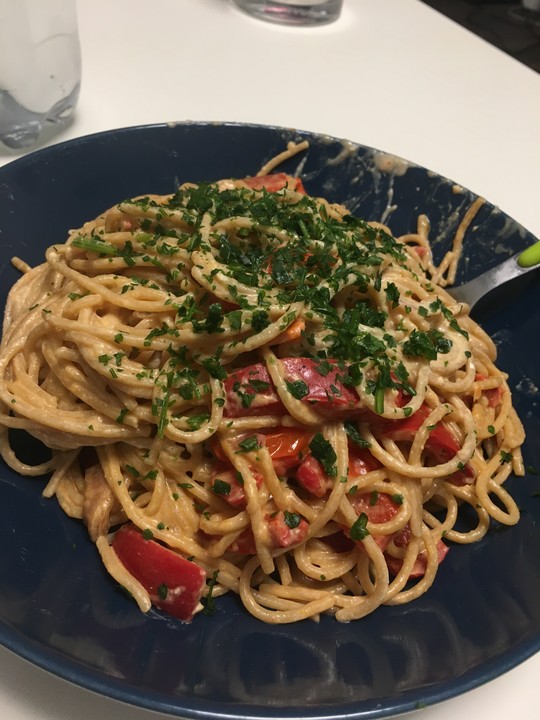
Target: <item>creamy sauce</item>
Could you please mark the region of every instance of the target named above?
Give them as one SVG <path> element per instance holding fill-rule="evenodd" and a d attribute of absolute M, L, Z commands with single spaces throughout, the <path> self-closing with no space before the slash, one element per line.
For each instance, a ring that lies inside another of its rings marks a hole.
<path fill-rule="evenodd" d="M 533 380 L 527 377 L 523 377 L 520 381 L 516 386 L 516 391 L 521 393 L 525 395 L 534 397 L 539 396 L 540 390 Z"/>
<path fill-rule="evenodd" d="M 326 164 L 330 166 L 339 165 L 345 161 L 356 156 L 358 152 L 358 145 L 352 142 L 344 139 L 341 143 L 342 147 L 341 151 L 335 157 L 327 159 Z"/>
<path fill-rule="evenodd" d="M 377 152 L 374 157 L 375 168 L 380 172 L 389 173 L 396 176 L 402 176 L 406 173 L 410 166 L 410 163 L 404 159 L 391 154 L 381 152 Z"/>

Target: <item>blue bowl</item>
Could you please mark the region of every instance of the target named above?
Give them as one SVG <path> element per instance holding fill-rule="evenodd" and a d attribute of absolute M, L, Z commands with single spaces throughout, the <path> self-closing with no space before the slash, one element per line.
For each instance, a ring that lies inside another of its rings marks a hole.
<path fill-rule="evenodd" d="M 490 680 L 520 663 L 540 649 L 540 496 L 540 478 L 532 473 L 507 482 L 523 513 L 519 524 L 511 528 L 497 527 L 479 544 L 454 547 L 439 572 L 434 587 L 424 596 L 404 607 L 383 607 L 363 620 L 344 625 L 329 617 L 288 626 L 267 626 L 249 616 L 235 596 L 219 598 L 214 616 L 200 615 L 188 626 L 154 611 L 144 616 L 107 575 L 82 523 L 67 518 L 54 501 L 41 498 L 42 480 L 21 477 L 0 464 L 0 641 L 21 656 L 83 687 L 135 705 L 192 719 L 229 718 L 381 718 L 447 699 Z M 42 261 L 45 248 L 119 200 L 135 195 L 172 192 L 179 183 L 253 174 L 291 140 L 309 139 L 309 150 L 279 168 L 301 174 L 309 193 L 345 203 L 352 212 L 367 219 L 386 219 L 396 235 L 414 230 L 419 212 L 429 215 L 436 254 L 445 252 L 461 217 L 476 195 L 427 170 L 370 148 L 329 137 L 280 128 L 226 123 L 180 123 L 124 129 L 88 136 L 38 151 L 0 169 L 0 237 L 3 249 L 0 270 L 1 303 L 18 274 L 9 262 L 14 254 L 33 265 Z M 527 466 L 540 468 L 538 394 L 540 383 L 540 284 L 534 281 L 483 312 L 480 321 L 498 343 L 500 367 L 509 373 L 515 405 L 529 435 L 523 450 Z M 459 281 L 471 277 L 535 241 L 530 233 L 488 202 L 480 210 L 467 237 Z M 39 444 L 21 434 L 14 439 L 22 456 L 34 462 L 44 453 Z"/>

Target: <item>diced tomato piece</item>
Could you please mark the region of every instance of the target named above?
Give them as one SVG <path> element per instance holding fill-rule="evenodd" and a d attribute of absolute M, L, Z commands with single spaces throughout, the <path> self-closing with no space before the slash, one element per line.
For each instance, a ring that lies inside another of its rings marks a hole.
<path fill-rule="evenodd" d="M 294 428 L 281 427 L 276 429 L 257 433 L 257 437 L 261 445 L 267 448 L 272 459 L 275 471 L 279 475 L 283 475 L 299 464 L 311 437 L 313 433 Z M 242 480 L 229 462 L 222 449 L 220 443 L 217 439 L 210 443 L 210 448 L 218 460 L 212 472 L 210 483 L 213 492 L 221 497 L 233 507 L 246 508 L 246 499 Z M 263 477 L 255 470 L 254 474 L 258 488 L 262 487 Z"/>
<path fill-rule="evenodd" d="M 221 463 L 213 470 L 210 482 L 210 486 L 214 493 L 220 497 L 230 505 L 236 508 L 243 509 L 246 507 L 247 503 L 243 482 L 235 470 L 229 465 Z M 253 472 L 258 489 L 262 486 L 263 479 L 259 473 Z"/>
<path fill-rule="evenodd" d="M 311 455 L 309 455 L 302 460 L 295 473 L 295 477 L 300 486 L 316 497 L 324 497 L 332 488 L 335 482 L 335 478 L 330 477 L 324 470 L 321 464 Z M 365 474 L 371 471 L 378 469 L 381 465 L 371 454 L 368 450 L 359 447 L 353 443 L 349 443 L 349 462 L 348 473 L 349 477 L 354 477 Z"/>
<path fill-rule="evenodd" d="M 295 473 L 295 477 L 299 485 L 314 496 L 322 498 L 330 491 L 334 484 L 335 480 L 325 473 L 321 465 L 312 455 L 308 455 L 300 464 Z"/>
<path fill-rule="evenodd" d="M 296 186 L 294 188 L 295 191 L 301 194 L 307 194 L 307 191 L 306 191 L 302 181 L 300 178 L 295 178 L 296 182 Z"/>
<path fill-rule="evenodd" d="M 256 553 L 256 548 L 253 533 L 250 527 L 248 527 L 240 533 L 240 534 L 236 539 L 229 547 L 229 551 L 244 554 L 248 554 L 252 555 Z"/>
<path fill-rule="evenodd" d="M 287 328 L 270 343 L 272 346 L 294 341 L 299 339 L 306 327 L 305 322 L 302 318 L 296 318 Z M 268 271 L 269 275 L 271 272 L 271 266 L 269 266 Z"/>
<path fill-rule="evenodd" d="M 268 515 L 264 518 L 267 525 L 271 542 L 274 548 L 283 548 L 302 543 L 307 533 L 309 526 L 306 520 L 300 516 L 294 513 L 286 513 L 280 511 L 272 515 Z M 242 531 L 235 541 L 229 547 L 229 551 L 243 554 L 255 554 L 256 550 L 255 542 L 252 529 L 249 527 Z"/>
<path fill-rule="evenodd" d="M 489 388 L 486 390 L 482 390 L 482 394 L 486 396 L 488 403 L 489 407 L 493 408 L 497 407 L 501 404 L 504 393 L 504 389 L 500 384 L 499 387 L 493 388 Z M 486 380 L 486 376 L 481 373 L 476 373 L 475 380 Z"/>
<path fill-rule="evenodd" d="M 220 465 L 213 472 L 211 477 L 210 486 L 213 492 L 233 507 L 242 509 L 246 507 L 246 499 L 243 484 L 240 483 L 235 471 L 230 466 Z"/>
<path fill-rule="evenodd" d="M 445 480 L 451 483 L 456 486 L 462 486 L 470 484 L 473 482 L 475 475 L 472 466 L 467 462 L 462 469 L 455 472 L 445 477 Z"/>
<path fill-rule="evenodd" d="M 206 585 L 206 573 L 201 567 L 155 541 L 145 539 L 140 531 L 131 523 L 120 528 L 113 539 L 112 546 L 120 561 L 129 573 L 140 582 L 149 594 L 151 601 L 155 606 L 184 621 L 190 621 L 196 610 Z"/>
<path fill-rule="evenodd" d="M 355 543 L 342 531 L 339 531 L 320 539 L 323 542 L 330 546 L 333 550 L 339 553 L 344 552 L 348 552 L 354 547 Z"/>
<path fill-rule="evenodd" d="M 460 451 L 460 444 L 454 435 L 442 422 L 438 422 L 433 429 L 429 431 L 425 447 L 438 464 L 443 464 L 451 460 Z M 427 405 L 423 404 L 415 413 L 406 418 L 394 421 L 390 420 L 383 423 L 383 435 L 397 442 L 403 441 L 412 443 L 420 427 L 429 415 L 431 411 Z M 461 470 L 452 474 L 447 478 L 456 484 L 470 483 L 474 477 L 474 472 L 468 462 Z"/>
<path fill-rule="evenodd" d="M 404 441 L 409 442 L 413 441 L 417 432 L 422 424 L 430 414 L 430 408 L 424 403 L 417 411 L 408 417 L 397 420 L 389 420 L 384 423 L 383 434 L 388 437 L 397 442 Z M 446 454 L 448 459 L 454 456 L 460 448 L 457 439 L 445 428 L 438 422 L 434 429 L 430 431 L 429 438 L 433 438 L 433 434 L 439 431 L 438 435 L 434 436 L 440 440 L 435 444 L 441 446 L 441 452 Z"/>
<path fill-rule="evenodd" d="M 223 450 L 220 439 L 217 435 L 214 435 L 208 443 L 208 449 L 210 450 L 214 457 L 218 459 L 222 463 L 229 464 L 229 461 Z"/>
<path fill-rule="evenodd" d="M 359 493 L 349 496 L 350 503 L 358 514 L 365 513 L 370 523 L 377 524 L 385 523 L 393 519 L 399 511 L 400 504 L 390 497 L 387 493 L 374 491 L 372 492 L 365 492 Z"/>
<path fill-rule="evenodd" d="M 294 456 L 298 456 L 306 447 L 312 434 L 295 428 L 281 427 L 279 429 L 264 433 L 266 437 L 266 446 L 270 454 L 274 458 L 280 458 Z"/>
<path fill-rule="evenodd" d="M 411 398 L 411 396 L 404 393 L 402 389 L 397 389 L 395 396 L 395 403 L 396 407 L 402 408 L 408 403 Z"/>
<path fill-rule="evenodd" d="M 424 576 L 427 566 L 427 555 L 425 550 L 419 553 L 411 571 L 409 577 L 414 579 Z M 395 534 L 394 538 L 394 542 L 397 547 L 406 547 L 410 539 L 410 526 L 406 525 L 402 530 Z M 400 572 L 402 565 L 402 560 L 386 553 L 385 557 L 390 574 L 396 575 Z M 450 548 L 440 539 L 437 544 L 438 564 L 440 565 L 448 553 Z"/>
<path fill-rule="evenodd" d="M 487 398 L 489 407 L 494 408 L 498 407 L 501 403 L 504 390 L 502 386 L 498 386 L 500 387 L 485 390 L 483 391 Z"/>
<path fill-rule="evenodd" d="M 502 401 L 502 397 L 504 393 L 504 389 L 501 385 L 499 387 L 487 389 L 483 389 L 482 392 L 487 398 L 489 407 L 494 408 L 499 406 Z M 484 375 L 480 373 L 476 373 L 475 378 L 476 381 L 481 381 L 487 379 Z"/>
<path fill-rule="evenodd" d="M 294 428 L 290 428 L 282 427 L 278 429 L 262 433 L 265 437 L 265 444 L 272 459 L 275 470 L 278 475 L 282 475 L 299 464 L 305 452 L 313 433 Z"/>
<path fill-rule="evenodd" d="M 328 360 L 323 363 L 307 358 L 293 357 L 281 359 L 284 369 L 284 376 L 287 382 L 303 382 L 307 389 L 307 394 L 302 397 L 302 401 L 322 414 L 346 416 L 364 411 L 357 393 L 342 382 L 346 371 L 340 369 L 335 360 Z M 265 365 L 260 363 L 234 371 L 224 382 L 226 401 L 224 411 L 225 417 L 237 417 L 247 415 L 274 414 L 284 414 L 285 410 Z"/>
<path fill-rule="evenodd" d="M 349 500 L 359 517 L 363 512 L 367 517 L 369 522 L 373 524 L 378 524 L 385 523 L 393 519 L 399 510 L 399 505 L 386 493 L 373 492 L 375 493 L 364 492 L 349 496 Z M 374 531 L 371 533 L 373 538 L 383 552 L 393 536 L 389 534 L 378 534 Z M 363 543 L 359 541 L 358 545 L 363 548 Z"/>
<path fill-rule="evenodd" d="M 381 467 L 381 463 L 372 455 L 368 448 L 362 448 L 350 441 L 348 446 L 349 452 L 349 456 L 348 477 L 355 477 L 378 469 Z"/>
<path fill-rule="evenodd" d="M 280 511 L 275 514 L 266 517 L 269 533 L 274 547 L 279 548 L 289 547 L 301 543 L 304 539 L 308 531 L 309 526 L 306 520 L 295 513 L 287 513 Z"/>
<path fill-rule="evenodd" d="M 302 183 L 301 179 L 281 172 L 266 175 L 249 177 L 243 178 L 243 182 L 251 188 L 255 190 L 260 190 L 265 189 L 269 192 L 277 192 L 287 187 L 300 193 L 305 194 L 305 190 Z"/>

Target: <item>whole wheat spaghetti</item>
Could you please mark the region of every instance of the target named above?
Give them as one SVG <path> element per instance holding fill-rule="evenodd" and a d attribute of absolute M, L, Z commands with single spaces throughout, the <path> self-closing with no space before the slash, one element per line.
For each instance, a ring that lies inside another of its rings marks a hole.
<path fill-rule="evenodd" d="M 9 292 L 0 353 L 1 449 L 5 462 L 22 475 L 51 475 L 43 494 L 55 497 L 69 516 L 83 519 L 109 573 L 129 590 L 144 612 L 153 604 L 185 620 L 225 591 L 237 592 L 248 611 L 266 623 L 287 623 L 331 613 L 341 622 L 361 618 L 382 605 L 410 602 L 429 589 L 452 543 L 474 543 L 486 535 L 491 519 L 509 525 L 518 522 L 519 509 L 503 485 L 511 473 L 522 474 L 523 428 L 513 408 L 506 375 L 497 368 L 495 344 L 442 287 L 453 279 L 465 231 L 479 203 L 465 217 L 452 249 L 438 268 L 432 259 L 427 218 L 420 218 L 418 232 L 395 239 L 388 228 L 352 217 L 344 207 L 307 195 L 299 179 L 274 171 L 275 162 L 252 178 L 182 185 L 174 195 L 140 197 L 119 203 L 47 250 L 44 263 L 32 269 L 17 260 L 22 277 Z M 9 443 L 9 428 L 23 429 L 52 448 L 51 461 L 33 467 L 18 461 Z M 464 528 L 455 524 L 465 506 L 471 522 Z M 291 145 L 289 155 L 304 148 Z"/>

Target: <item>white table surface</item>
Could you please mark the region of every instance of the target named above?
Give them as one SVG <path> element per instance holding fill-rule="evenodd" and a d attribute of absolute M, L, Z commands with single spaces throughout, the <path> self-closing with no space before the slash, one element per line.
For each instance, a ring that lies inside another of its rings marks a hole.
<path fill-rule="evenodd" d="M 292 29 L 254 20 L 241 13 L 227 0 L 78 0 L 83 62 L 83 84 L 75 121 L 59 133 L 47 135 L 44 145 L 115 127 L 178 120 L 221 120 L 283 125 L 343 137 L 405 157 L 450 178 L 487 198 L 540 237 L 540 76 L 416 0 L 345 0 L 343 16 L 327 27 Z M 162 720 L 165 716 L 122 704 L 66 683 L 0 647 L 0 717 L 5 720 Z M 501 717 L 538 720 L 540 702 L 540 657 L 539 653 L 505 675 L 459 697 L 407 715 L 413 720 L 454 720 L 458 718 L 484 720 Z M 0 166 L 19 155 L 0 146 Z"/>

